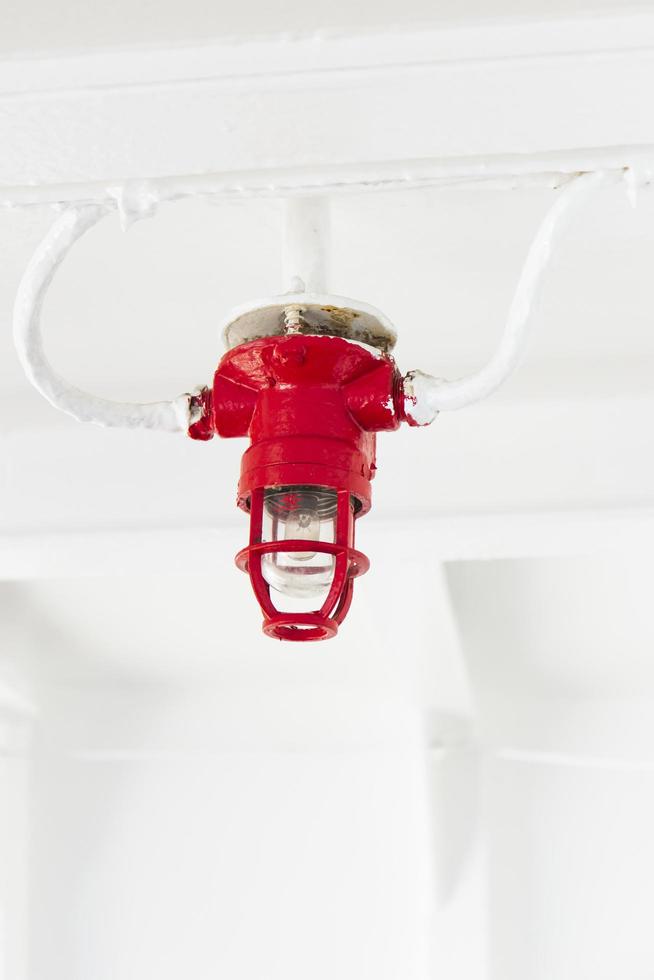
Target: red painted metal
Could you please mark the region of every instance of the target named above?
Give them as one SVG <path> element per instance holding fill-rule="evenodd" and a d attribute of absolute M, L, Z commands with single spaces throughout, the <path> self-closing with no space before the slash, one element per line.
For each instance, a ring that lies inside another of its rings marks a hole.
<path fill-rule="evenodd" d="M 236 557 L 237 566 L 248 573 L 264 617 L 263 629 L 267 635 L 286 640 L 319 640 L 335 635 L 351 604 L 354 578 L 368 570 L 368 559 L 354 548 L 355 520 L 367 513 L 371 504 L 371 486 L 376 468 L 376 432 L 396 429 L 403 419 L 400 377 L 392 358 L 363 345 L 337 337 L 294 334 L 264 338 L 241 344 L 224 355 L 215 374 L 212 390 L 205 389 L 196 403 L 203 413 L 188 431 L 195 439 L 209 439 L 215 434 L 224 437 L 250 437 L 250 445 L 243 456 L 238 491 L 238 506 L 250 514 L 250 542 Z M 312 486 L 337 490 L 335 542 L 297 540 L 263 541 L 264 490 L 271 487 Z M 334 554 L 334 575 L 327 595 L 319 610 L 301 613 L 282 612 L 274 604 L 261 568 L 263 556 L 277 552 L 307 552 Z"/>

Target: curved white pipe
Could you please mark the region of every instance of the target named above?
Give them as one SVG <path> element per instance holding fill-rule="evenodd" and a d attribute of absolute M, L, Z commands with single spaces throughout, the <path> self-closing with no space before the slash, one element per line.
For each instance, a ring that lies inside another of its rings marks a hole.
<path fill-rule="evenodd" d="M 111 210 L 107 205 L 86 204 L 70 206 L 59 216 L 35 252 L 21 280 L 14 307 L 14 339 L 19 358 L 29 380 L 50 403 L 80 421 L 90 421 L 106 427 L 146 428 L 173 432 L 186 430 L 200 412 L 193 394 L 186 393 L 171 401 L 152 403 L 121 403 L 94 396 L 69 384 L 52 369 L 44 353 L 40 325 L 41 309 L 54 274 L 70 249 L 80 237 Z M 521 358 L 527 337 L 531 311 L 551 252 L 552 244 L 573 204 L 581 204 L 601 184 L 618 179 L 616 172 L 594 172 L 581 175 L 566 185 L 545 217 L 530 247 L 518 284 L 500 344 L 488 363 L 476 374 L 453 381 L 438 379 L 418 371 L 411 371 L 404 380 L 405 412 L 409 421 L 419 425 L 430 423 L 439 411 L 459 409 L 485 398 L 504 382 Z M 310 230 L 309 239 L 319 237 L 319 230 L 324 223 L 325 204 L 302 201 L 287 216 L 287 224 Z M 314 264 L 323 272 L 324 264 L 320 255 Z M 304 237 L 295 232 L 291 241 Z M 297 256 L 297 248 L 290 249 L 286 249 Z"/>
<path fill-rule="evenodd" d="M 52 405 L 80 421 L 91 422 L 107 427 L 144 428 L 171 432 L 186 431 L 194 418 L 194 400 L 192 394 L 184 394 L 172 401 L 149 403 L 121 403 L 94 396 L 69 384 L 51 368 L 44 351 L 40 323 L 42 306 L 55 272 L 71 248 L 81 236 L 103 218 L 112 209 L 102 205 L 86 204 L 68 207 L 56 220 L 35 252 L 20 282 L 14 306 L 14 340 L 20 361 L 28 378 L 34 386 Z"/>
<path fill-rule="evenodd" d="M 598 171 L 581 175 L 575 178 L 562 189 L 541 224 L 532 242 L 519 279 L 503 334 L 495 353 L 479 372 L 457 380 L 449 381 L 435 378 L 418 371 L 412 371 L 404 378 L 405 412 L 410 422 L 419 425 L 429 424 L 440 411 L 461 409 L 488 396 L 504 382 L 523 356 L 530 325 L 530 317 L 556 235 L 561 233 L 565 224 L 564 220 L 575 206 L 579 206 L 602 184 L 620 179 L 615 172 Z"/>

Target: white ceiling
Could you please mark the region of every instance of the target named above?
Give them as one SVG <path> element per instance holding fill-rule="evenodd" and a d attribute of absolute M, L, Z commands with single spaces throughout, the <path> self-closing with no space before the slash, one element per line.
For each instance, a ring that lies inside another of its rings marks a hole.
<path fill-rule="evenodd" d="M 374 511 L 360 527 L 360 542 L 379 552 L 383 523 L 503 511 L 518 514 L 534 509 L 647 508 L 654 491 L 654 470 L 648 449 L 654 410 L 651 379 L 654 366 L 653 295 L 649 271 L 654 248 L 654 195 L 645 189 L 633 210 L 621 188 L 606 189 L 575 220 L 552 261 L 525 362 L 499 393 L 483 406 L 440 417 L 429 431 L 408 430 L 380 437 Z M 54 364 L 72 381 L 104 396 L 145 400 L 166 398 L 210 380 L 222 350 L 217 326 L 231 306 L 280 289 L 280 206 L 275 200 L 208 203 L 194 201 L 163 205 L 158 215 L 123 232 L 113 218 L 85 237 L 63 266 L 51 290 L 44 316 L 48 350 Z M 241 442 L 192 443 L 171 437 L 88 429 L 54 412 L 26 382 L 11 345 L 11 303 L 22 269 L 54 214 L 47 207 L 0 213 L 3 276 L 0 285 L 0 380 L 2 388 L 0 427 L 5 432 L 3 530 L 50 532 L 208 527 L 234 528 L 216 560 L 224 603 L 251 603 L 246 581 L 231 568 L 231 557 L 246 531 L 233 505 Z M 552 197 L 551 190 L 421 190 L 349 195 L 334 200 L 333 288 L 379 306 L 398 325 L 398 365 L 453 377 L 480 365 L 497 340 L 529 239 Z M 525 555 L 542 553 L 542 545 L 524 542 Z M 485 554 L 473 539 L 464 554 Z M 258 628 L 252 608 L 251 637 Z"/>
<path fill-rule="evenodd" d="M 222 180 L 230 195 L 168 203 L 125 233 L 113 215 L 81 240 L 55 278 L 43 316 L 50 360 L 68 379 L 103 396 L 139 400 L 166 399 L 210 379 L 223 349 L 217 327 L 232 306 L 281 290 L 279 183 L 322 178 L 334 187 L 331 289 L 378 306 L 398 327 L 398 366 L 453 378 L 482 364 L 499 336 L 528 243 L 555 195 L 540 170 L 574 171 L 580 159 L 631 161 L 627 138 L 652 145 L 648 48 L 635 55 L 641 23 L 625 15 L 620 54 L 569 51 L 597 20 L 602 38 L 622 23 L 619 5 L 578 2 L 404 4 L 265 5 L 8 3 L 0 12 L 1 125 L 17 137 L 0 160 L 3 200 L 33 202 L 0 210 L 0 748 L 0 913 L 0 975 L 3 928 L 9 937 L 7 977 L 77 980 L 136 975 L 258 978 L 333 977 L 426 980 L 428 961 L 453 980 L 613 980 L 651 962 L 652 800 L 654 664 L 650 592 L 654 523 L 654 279 L 654 191 L 645 186 L 632 207 L 623 187 L 604 188 L 573 220 L 551 262 L 524 362 L 500 392 L 475 408 L 440 416 L 431 428 L 382 435 L 372 511 L 358 527 L 358 543 L 372 561 L 339 638 L 301 651 L 263 638 L 257 604 L 232 558 L 248 533 L 234 500 L 242 441 L 194 443 L 182 437 L 84 427 L 47 406 L 22 375 L 11 341 L 11 306 L 22 271 L 56 213 L 45 201 L 105 194 L 124 178 Z M 290 81 L 279 67 L 283 43 L 266 49 L 273 85 L 245 60 L 253 36 L 357 31 L 389 31 L 391 47 L 367 48 L 371 71 L 352 71 L 353 47 L 319 55 L 336 61 L 312 75 L 301 47 Z M 492 69 L 483 56 L 479 24 L 557 17 L 556 40 L 528 35 L 536 55 L 516 57 L 521 39 L 494 38 Z M 139 76 L 139 59 L 60 60 L 57 53 L 155 45 L 162 59 L 187 42 L 198 45 L 165 78 L 159 62 Z M 512 177 L 492 186 L 410 186 L 420 168 L 501 167 Z M 238 35 L 245 46 L 225 44 L 234 61 L 193 85 L 185 72 L 205 42 Z M 430 24 L 433 61 L 423 71 L 420 35 L 398 75 L 393 74 L 393 28 Z M 303 107 L 324 96 L 339 135 L 304 147 Z M 408 186 L 341 193 L 342 174 L 360 186 L 372 158 Z M 463 24 L 456 55 L 444 69 L 444 22 Z M 397 134 L 405 96 L 422 88 L 423 98 L 406 109 L 411 152 Z M 15 718 L 26 719 L 35 742 L 11 742 Z M 169 96 L 187 130 L 163 127 Z M 284 147 L 276 146 L 276 98 L 284 105 Z M 341 112 L 355 75 L 358 101 L 351 115 Z M 154 124 L 141 142 L 138 128 L 156 102 Z M 16 965 L 31 941 L 34 973 Z M 21 899 L 33 934 L 20 938 Z M 507 100 L 516 78 L 528 79 L 526 90 Z M 467 24 L 478 48 L 466 63 Z M 52 54 L 54 66 L 29 62 L 36 53 Z M 554 104 L 546 79 L 562 76 Z M 247 197 L 252 181 L 269 196 Z M 36 763 L 23 773 L 26 744 Z M 566 18 L 582 17 L 569 39 Z M 388 92 L 399 96 L 387 118 Z"/>
<path fill-rule="evenodd" d="M 633 208 L 623 187 L 604 188 L 572 221 L 550 264 L 525 361 L 501 391 L 485 405 L 439 419 L 429 432 L 405 431 L 380 439 L 380 465 L 372 514 L 360 531 L 379 553 L 385 526 L 401 537 L 403 521 L 430 521 L 436 548 L 442 536 L 434 521 L 461 520 L 460 547 L 452 524 L 440 558 L 533 557 L 549 553 L 542 523 L 520 531 L 470 523 L 475 514 L 537 515 L 555 522 L 557 512 L 619 513 L 629 541 L 638 533 L 654 493 L 654 471 L 648 449 L 654 412 L 651 379 L 654 362 L 652 259 L 654 252 L 654 193 L 644 187 Z M 25 381 L 11 344 L 11 308 L 20 275 L 56 212 L 44 203 L 0 210 L 0 429 L 5 447 L 0 522 L 5 537 L 4 576 L 39 578 L 39 568 L 65 567 L 67 574 L 121 568 L 121 548 L 138 549 L 147 538 L 151 565 L 169 548 L 170 569 L 201 529 L 228 528 L 230 550 L 245 532 L 233 503 L 241 444 L 215 442 L 205 447 L 145 434 L 89 430 L 52 411 Z M 44 315 L 48 351 L 55 366 L 70 380 L 108 398 L 165 399 L 210 380 L 222 350 L 217 327 L 232 306 L 281 290 L 281 203 L 271 196 L 191 199 L 161 205 L 156 216 L 122 231 L 114 216 L 88 234 L 66 260 L 51 289 Z M 498 338 L 531 237 L 555 193 L 526 178 L 498 188 L 425 186 L 334 195 L 331 289 L 378 306 L 397 325 L 399 367 L 455 377 L 483 363 Z M 66 89 L 61 137 L 70 118 L 76 122 L 61 173 L 75 175 L 76 145 L 92 160 L 88 174 L 108 176 L 102 153 L 84 135 L 97 89 L 84 75 L 80 97 Z M 185 10 L 184 28 L 212 38 L 255 23 L 262 34 L 272 29 L 267 10 L 191 6 Z M 73 46 L 136 42 L 149 10 L 140 6 L 127 18 L 111 13 L 112 39 L 85 35 L 86 20 L 102 33 L 104 13 L 84 7 L 74 13 L 78 33 L 68 38 Z M 19 33 L 31 15 L 53 51 L 68 14 L 26 6 L 14 18 L 2 42 L 20 49 Z M 241 602 L 247 584 L 232 571 L 226 546 L 216 560 L 224 603 Z M 298 31 L 338 25 L 346 9 L 332 6 L 321 13 L 302 6 L 291 20 Z M 468 22 L 476 44 L 491 43 L 506 52 L 519 41 L 476 34 L 480 11 L 458 6 L 457 18 Z M 19 126 L 23 104 L 47 110 L 48 98 L 36 88 L 27 101 L 7 95 L 13 127 Z M 388 23 L 389 8 L 346 8 L 372 31 Z M 569 528 L 583 550 L 590 537 L 583 525 L 568 517 L 554 535 L 558 548 Z M 92 534 L 117 534 L 104 565 L 93 556 Z M 119 158 L 133 163 L 130 132 L 119 130 L 109 134 Z M 471 72 L 470 97 L 479 87 L 483 60 L 472 67 L 448 66 L 448 79 Z M 153 42 L 161 43 L 176 7 L 159 8 Z M 254 174 L 271 148 L 248 143 L 244 141 Z M 357 77 L 371 106 L 376 68 Z M 268 105 L 245 90 L 252 124 Z M 639 23 L 626 16 L 622 65 Z M 26 146 L 41 147 L 29 114 L 22 128 Z M 530 126 L 550 123 L 546 100 L 539 100 Z M 351 72 L 329 72 L 330 86 L 347 91 Z M 158 170 L 168 173 L 167 141 L 157 140 Z M 602 126 L 616 126 L 613 110 L 594 112 Z M 547 43 L 563 44 L 565 23 L 561 20 Z M 296 80 L 278 91 L 292 108 Z M 454 17 L 454 7 L 428 11 L 431 19 Z M 392 160 L 402 160 L 390 133 L 385 145 Z M 513 14 L 509 4 L 493 6 L 495 19 Z M 427 13 L 405 7 L 403 24 Z M 206 563 L 216 539 L 198 546 Z M 614 10 L 614 21 L 600 20 L 604 33 L 621 22 Z M 559 132 L 566 140 L 573 121 L 563 118 Z M 331 167 L 338 165 L 338 144 L 329 146 Z M 79 63 L 62 59 L 64 79 Z M 498 106 L 498 121 L 511 117 L 510 106 Z M 636 105 L 635 130 L 648 128 Z M 576 69 L 575 55 L 566 50 L 567 70 Z M 45 182 L 30 191 L 58 193 Z M 189 121 L 195 131 L 205 122 L 200 114 Z M 120 69 L 120 59 L 109 59 L 104 69 Z M 139 97 L 148 98 L 149 85 L 138 83 Z M 73 180 L 61 192 L 82 193 Z M 534 30 L 522 43 L 539 46 Z M 428 43 L 440 51 L 437 29 Z M 267 57 L 279 58 L 280 49 L 272 44 Z M 115 85 L 129 101 L 132 88 Z M 27 87 L 30 61 L 22 61 Z M 49 173 L 47 152 L 39 172 Z M 74 550 L 66 534 L 78 534 Z M 465 50 L 465 30 L 456 43 Z M 584 14 L 583 4 L 566 13 Z"/>
<path fill-rule="evenodd" d="M 511 19 L 518 20 L 566 17 L 597 12 L 623 12 L 626 6 L 615 0 L 528 0 L 495 0 L 491 6 L 483 0 L 438 0 L 411 0 L 400 7 L 391 0 L 381 0 L 352 3 L 347 0 L 315 4 L 292 0 L 272 4 L 256 0 L 246 3 L 211 3 L 204 0 L 191 0 L 182 5 L 176 0 L 133 4 L 127 0 L 117 0 L 112 4 L 66 0 L 51 4 L 46 0 L 5 0 L 0 11 L 0 51 L 6 55 L 85 51 L 90 49 L 130 45 L 181 44 L 230 37 L 274 36 L 279 35 L 294 36 L 321 33 L 344 33 L 361 30 L 393 30 L 432 25 Z M 651 0 L 631 0 L 627 8 L 635 10 L 652 9 Z"/>

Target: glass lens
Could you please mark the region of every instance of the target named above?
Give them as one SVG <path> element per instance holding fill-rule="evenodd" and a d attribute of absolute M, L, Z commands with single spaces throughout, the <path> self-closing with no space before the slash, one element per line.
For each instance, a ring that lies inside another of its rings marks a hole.
<path fill-rule="evenodd" d="M 299 485 L 269 488 L 264 491 L 264 520 L 263 537 L 265 541 L 307 541 L 307 550 L 271 553 L 264 555 L 262 562 L 262 572 L 269 585 L 278 592 L 291 597 L 315 599 L 325 594 L 331 584 L 334 572 L 334 556 L 318 552 L 311 548 L 311 541 L 335 542 L 337 494 L 334 489 L 318 486 Z"/>

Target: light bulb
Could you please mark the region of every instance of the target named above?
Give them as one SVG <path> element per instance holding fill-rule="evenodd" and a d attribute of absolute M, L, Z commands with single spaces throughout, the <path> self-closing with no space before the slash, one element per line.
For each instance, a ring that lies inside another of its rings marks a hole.
<path fill-rule="evenodd" d="M 286 521 L 285 540 L 301 540 L 314 541 L 320 539 L 320 517 L 317 510 L 298 510 L 290 513 Z M 309 551 L 305 552 L 288 552 L 288 558 L 293 560 L 302 562 L 307 561 L 315 557 L 316 551 Z"/>
<path fill-rule="evenodd" d="M 317 486 L 301 485 L 265 489 L 264 497 L 264 541 L 292 540 L 334 542 L 337 504 L 337 495 L 334 489 Z M 286 596 L 314 599 L 324 594 L 331 584 L 334 572 L 334 556 L 309 548 L 305 551 L 281 551 L 263 555 L 262 572 L 265 579 L 272 588 Z"/>

